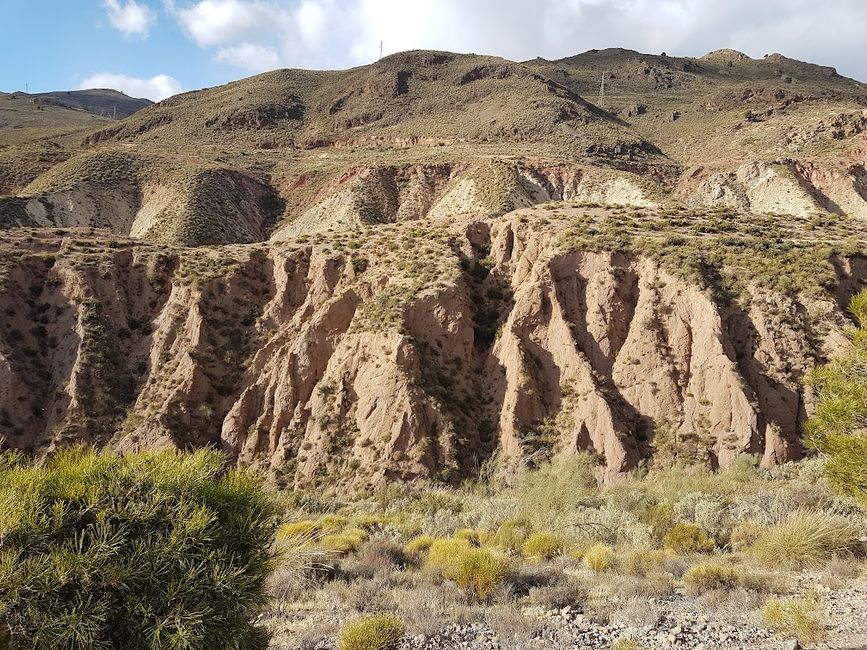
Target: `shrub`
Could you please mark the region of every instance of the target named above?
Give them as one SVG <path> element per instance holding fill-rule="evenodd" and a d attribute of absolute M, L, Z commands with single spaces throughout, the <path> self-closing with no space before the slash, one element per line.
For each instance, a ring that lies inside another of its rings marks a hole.
<path fill-rule="evenodd" d="M 430 547 L 425 567 L 437 572 L 445 578 L 454 582 L 480 600 L 488 599 L 500 585 L 505 577 L 507 566 L 504 559 L 488 550 L 475 548 L 466 539 L 437 539 Z"/>
<path fill-rule="evenodd" d="M 479 533 L 472 529 L 459 529 L 453 534 L 453 538 L 466 540 L 468 542 L 472 545 L 478 547 L 480 543 Z"/>
<path fill-rule="evenodd" d="M 611 650 L 643 650 L 644 646 L 637 641 L 630 637 L 623 637 L 614 642 L 611 647 Z"/>
<path fill-rule="evenodd" d="M 633 550 L 625 553 L 622 557 L 618 559 L 618 565 L 624 573 L 635 576 L 646 576 L 659 570 L 662 566 L 665 559 L 665 552 L 657 550 Z"/>
<path fill-rule="evenodd" d="M 291 522 L 283 525 L 278 529 L 277 538 L 281 540 L 290 540 L 306 538 L 313 538 L 321 532 L 322 528 L 319 524 L 310 520 Z"/>
<path fill-rule="evenodd" d="M 606 544 L 598 543 L 589 548 L 583 555 L 583 561 L 587 567 L 596 572 L 601 572 L 607 570 L 611 565 L 614 558 L 614 550 Z"/>
<path fill-rule="evenodd" d="M 485 549 L 472 549 L 461 557 L 456 565 L 452 574 L 444 576 L 451 579 L 459 586 L 480 600 L 487 600 L 502 583 L 505 577 L 507 566 L 504 559 Z"/>
<path fill-rule="evenodd" d="M 740 576 L 735 568 L 713 563 L 703 563 L 692 566 L 684 575 L 682 579 L 687 591 L 693 594 L 719 589 L 731 589 L 737 586 Z"/>
<path fill-rule="evenodd" d="M 761 608 L 761 619 L 767 627 L 782 634 L 795 637 L 802 643 L 811 644 L 821 641 L 825 636 L 824 613 L 821 607 L 816 601 L 804 598 L 794 598 L 788 599 L 772 598 Z"/>
<path fill-rule="evenodd" d="M 749 550 L 761 560 L 769 564 L 799 568 L 804 567 L 816 567 L 829 560 L 835 555 L 860 553 L 863 549 L 859 540 L 861 532 L 859 527 L 843 516 L 821 511 L 806 511 L 800 510 L 793 513 L 784 521 L 767 529 Z"/>
<path fill-rule="evenodd" d="M 496 545 L 516 552 L 521 551 L 524 543 L 532 532 L 532 524 L 526 520 L 522 519 L 510 519 L 503 522 L 498 528 L 491 541 Z"/>
<path fill-rule="evenodd" d="M 523 555 L 527 558 L 537 560 L 548 560 L 558 556 L 563 552 L 563 543 L 561 539 L 555 535 L 549 533 L 537 532 L 529 536 L 522 548 Z"/>
<path fill-rule="evenodd" d="M 695 524 L 684 523 L 680 523 L 673 526 L 669 532 L 665 535 L 663 542 L 664 548 L 680 554 L 699 553 L 706 553 L 714 550 L 714 541 L 707 532 L 701 527 Z"/>
<path fill-rule="evenodd" d="M 818 403 L 815 415 L 806 423 L 805 432 L 809 444 L 823 453 L 827 461 L 826 472 L 830 481 L 838 490 L 852 495 L 867 507 L 867 438 L 864 434 L 864 422 L 867 411 L 867 288 L 850 299 L 849 310 L 858 319 L 859 327 L 853 337 L 853 348 L 850 353 L 811 373 L 809 380 L 818 394 Z"/>
<path fill-rule="evenodd" d="M 397 646 L 404 635 L 406 630 L 405 624 L 399 617 L 391 615 L 375 615 L 356 620 L 346 625 L 339 635 L 338 650 L 391 650 Z"/>
<path fill-rule="evenodd" d="M 427 553 L 434 541 L 434 538 L 428 535 L 418 535 L 412 539 L 406 544 L 405 549 L 408 554 L 418 556 Z"/>
<path fill-rule="evenodd" d="M 268 636 L 251 624 L 266 600 L 266 580 L 273 567 L 273 542 L 278 524 L 275 502 L 252 473 L 226 469 L 224 456 L 216 452 L 137 454 L 118 457 L 75 446 L 61 451 L 41 465 L 0 463 L 0 610 L 13 647 L 44 648 L 122 647 L 137 650 L 157 647 L 194 648 L 265 648 Z"/>
<path fill-rule="evenodd" d="M 742 550 L 753 545 L 767 529 L 767 527 L 751 521 L 739 523 L 732 531 L 729 541 L 729 546 L 732 550 L 737 551 Z"/>
<path fill-rule="evenodd" d="M 456 560 L 465 553 L 469 551 L 472 547 L 466 540 L 450 538 L 435 539 L 428 549 L 428 555 L 425 564 L 427 568 L 443 573 L 455 564 Z"/>
<path fill-rule="evenodd" d="M 327 535 L 318 540 L 317 545 L 323 550 L 343 555 L 355 552 L 368 539 L 368 535 L 364 530 L 356 529 L 348 529 L 343 532 Z"/>

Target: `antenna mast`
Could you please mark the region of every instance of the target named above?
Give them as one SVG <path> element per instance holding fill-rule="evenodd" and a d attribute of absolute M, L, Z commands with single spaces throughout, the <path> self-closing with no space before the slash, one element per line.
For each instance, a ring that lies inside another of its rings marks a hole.
<path fill-rule="evenodd" d="M 601 78 L 601 83 L 599 95 L 599 105 L 602 110 L 605 110 L 605 77 L 607 71 L 603 70 Z"/>

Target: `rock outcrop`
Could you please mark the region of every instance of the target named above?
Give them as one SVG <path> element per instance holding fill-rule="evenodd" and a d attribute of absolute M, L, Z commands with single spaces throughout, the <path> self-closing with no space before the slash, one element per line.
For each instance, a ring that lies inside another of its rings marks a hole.
<path fill-rule="evenodd" d="M 717 298 L 649 257 L 634 253 L 579 250 L 564 244 L 558 232 L 519 214 L 496 219 L 469 217 L 444 225 L 391 224 L 307 243 L 291 242 L 215 248 L 175 249 L 69 231 L 19 235 L 0 272 L 0 431 L 7 446 L 38 452 L 77 440 L 120 449 L 221 446 L 240 462 L 265 468 L 278 483 L 304 487 L 370 487 L 392 480 L 460 480 L 496 453 L 532 460 L 540 455 L 590 450 L 600 455 L 602 477 L 613 480 L 668 445 L 688 444 L 712 466 L 726 465 L 743 453 L 758 454 L 768 465 L 800 457 L 799 428 L 811 406 L 802 386 L 803 373 L 845 343 L 843 304 L 867 274 L 861 259 L 837 259 L 838 294 L 792 295 L 754 286 L 749 305 Z"/>

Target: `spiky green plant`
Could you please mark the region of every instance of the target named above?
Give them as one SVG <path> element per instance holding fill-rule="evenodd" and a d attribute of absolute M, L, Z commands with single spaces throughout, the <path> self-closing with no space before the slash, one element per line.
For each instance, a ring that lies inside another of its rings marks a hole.
<path fill-rule="evenodd" d="M 814 371 L 810 377 L 810 382 L 818 393 L 819 400 L 815 415 L 808 421 L 805 432 L 808 443 L 827 458 L 826 471 L 830 481 L 838 489 L 854 496 L 867 506 L 867 289 L 851 298 L 849 309 L 859 322 L 859 328 L 852 334 L 853 348 L 849 353 Z"/>
<path fill-rule="evenodd" d="M 274 564 L 273 541 L 277 525 L 275 502 L 252 473 L 227 469 L 224 456 L 216 451 L 145 453 L 120 457 L 82 447 L 64 449 L 40 465 L 24 462 L 19 458 L 0 462 L 0 640 L 6 635 L 10 648 L 64 649 L 206 649 L 265 648 L 267 635 L 252 624 L 266 598 L 265 581 Z"/>

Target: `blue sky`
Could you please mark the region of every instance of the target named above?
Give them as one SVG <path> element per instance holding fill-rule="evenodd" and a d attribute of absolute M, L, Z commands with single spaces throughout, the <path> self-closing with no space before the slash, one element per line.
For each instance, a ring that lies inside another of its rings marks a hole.
<path fill-rule="evenodd" d="M 23 90 L 27 82 L 31 92 L 109 85 L 134 95 L 159 99 L 177 92 L 218 84 L 276 67 L 338 68 L 369 63 L 378 57 L 380 39 L 388 53 L 416 47 L 493 54 L 519 60 L 540 56 L 557 59 L 593 48 L 620 46 L 647 52 L 697 56 L 715 48 L 732 47 L 757 58 L 772 52 L 836 67 L 841 73 L 867 82 L 867 0 L 601 0 L 0 0 L 0 91 Z"/>

